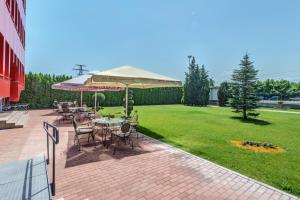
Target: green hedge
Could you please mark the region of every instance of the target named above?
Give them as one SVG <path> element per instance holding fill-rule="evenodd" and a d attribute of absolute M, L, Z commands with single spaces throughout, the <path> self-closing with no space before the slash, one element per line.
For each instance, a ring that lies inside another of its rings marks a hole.
<path fill-rule="evenodd" d="M 36 74 L 29 72 L 31 73 L 26 74 L 26 80 L 25 89 L 22 93 L 20 103 L 29 103 L 31 108 L 50 108 L 52 104 L 55 99 L 59 101 L 73 101 L 75 100 L 80 101 L 80 92 L 75 92 L 56 90 L 51 89 L 51 85 L 60 82 L 70 79 L 72 77 L 63 75 Z M 182 97 L 182 88 L 154 88 L 152 89 L 133 89 L 134 101 L 134 105 L 149 105 L 172 104 L 180 104 Z M 100 102 L 101 106 L 123 106 L 123 99 L 125 95 L 125 91 L 104 91 L 105 97 L 105 102 Z M 83 98 L 83 102 L 89 106 L 93 106 L 94 100 L 92 96 L 95 92 L 84 92 Z"/>

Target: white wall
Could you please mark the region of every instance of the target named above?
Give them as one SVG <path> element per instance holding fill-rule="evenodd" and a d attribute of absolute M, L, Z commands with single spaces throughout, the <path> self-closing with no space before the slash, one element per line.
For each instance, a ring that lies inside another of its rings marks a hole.
<path fill-rule="evenodd" d="M 218 101 L 218 89 L 220 88 L 216 87 L 212 87 L 214 88 L 210 88 L 210 95 L 209 100 L 212 101 Z"/>

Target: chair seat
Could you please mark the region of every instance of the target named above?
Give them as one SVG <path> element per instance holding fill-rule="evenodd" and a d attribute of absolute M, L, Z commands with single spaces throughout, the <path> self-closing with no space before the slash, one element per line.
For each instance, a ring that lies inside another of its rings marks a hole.
<path fill-rule="evenodd" d="M 119 137 L 126 137 L 130 136 L 130 132 L 124 133 L 121 131 L 116 131 L 114 134 Z"/>
<path fill-rule="evenodd" d="M 109 130 L 113 131 L 117 132 L 115 131 L 120 131 L 120 128 L 122 127 L 118 126 L 111 126 L 113 127 L 108 127 Z"/>
<path fill-rule="evenodd" d="M 65 116 L 72 116 L 74 114 L 70 113 L 67 113 L 63 112 L 62 114 Z"/>
<path fill-rule="evenodd" d="M 77 130 L 77 132 L 81 134 L 84 133 L 88 133 L 93 132 L 93 128 L 89 127 L 78 127 Z"/>
<path fill-rule="evenodd" d="M 139 124 L 136 122 L 130 122 L 128 123 L 132 126 L 137 126 Z"/>

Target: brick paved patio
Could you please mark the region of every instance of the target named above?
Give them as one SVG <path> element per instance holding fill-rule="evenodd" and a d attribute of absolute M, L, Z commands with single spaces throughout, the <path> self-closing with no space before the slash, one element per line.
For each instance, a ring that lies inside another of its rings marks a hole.
<path fill-rule="evenodd" d="M 69 125 L 59 125 L 60 133 L 60 144 L 58 145 L 57 190 L 56 199 L 176 199 L 297 199 L 297 198 L 212 163 L 208 161 L 194 156 L 153 139 L 146 137 L 133 151 L 129 148 L 125 147 L 117 151 L 116 155 L 112 155 L 112 150 L 104 148 L 100 143 L 95 143 L 87 145 L 79 153 L 73 146 L 73 128 Z M 6 130 L 0 130 L 0 163 L 21 159 L 25 159 L 44 154 L 46 145 L 45 138 L 42 128 L 42 121 L 54 122 L 57 117 L 48 110 L 29 111 L 30 116 L 28 122 L 23 129 Z"/>

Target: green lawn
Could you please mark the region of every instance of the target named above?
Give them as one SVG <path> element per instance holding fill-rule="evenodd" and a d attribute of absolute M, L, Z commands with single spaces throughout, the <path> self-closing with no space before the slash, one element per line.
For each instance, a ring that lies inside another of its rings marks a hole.
<path fill-rule="evenodd" d="M 259 120 L 246 123 L 232 117 L 237 115 L 227 108 L 211 107 L 191 107 L 179 105 L 161 105 L 159 106 L 135 106 L 139 113 L 139 130 L 148 135 L 168 143 L 199 156 L 241 173 L 295 195 L 300 196 L 300 115 L 269 112 L 261 112 Z M 241 150 L 231 145 L 231 140 L 245 140 L 266 141 L 282 147 L 286 150 L 284 153 L 278 154 L 255 153 L 248 150 Z M 123 111 L 123 108 L 117 108 L 104 108 L 103 113 L 113 113 L 117 111 Z"/>

